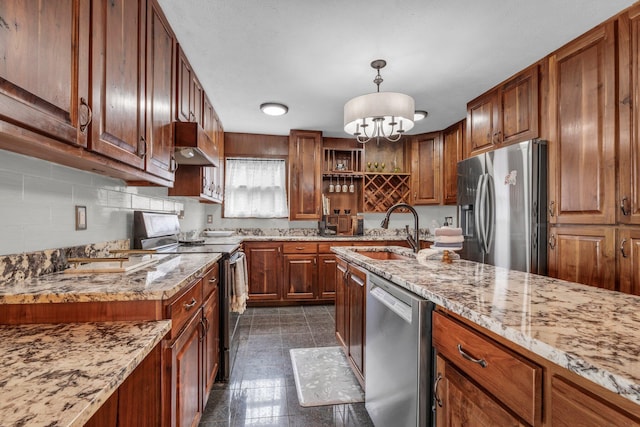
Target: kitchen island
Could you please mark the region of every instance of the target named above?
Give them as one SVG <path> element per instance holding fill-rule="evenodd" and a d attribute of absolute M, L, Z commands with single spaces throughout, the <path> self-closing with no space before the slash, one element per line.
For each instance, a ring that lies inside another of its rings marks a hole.
<path fill-rule="evenodd" d="M 0 326 L 0 381 L 0 417 L 2 426 L 83 426 L 125 381 L 171 329 L 171 321 L 121 322 L 18 325 Z"/>
<path fill-rule="evenodd" d="M 480 327 L 504 343 L 511 343 L 543 361 L 547 361 L 606 389 L 632 403 L 626 406 L 636 417 L 640 416 L 640 330 L 639 297 L 600 289 L 542 276 L 505 269 L 458 259 L 449 265 L 437 259 L 419 263 L 408 248 L 370 247 L 365 250 L 393 252 L 407 256 L 410 260 L 379 260 L 365 255 L 364 248 L 334 247 L 333 251 L 340 257 L 363 269 L 386 279 L 414 293 L 434 302 L 442 312 L 449 313 Z"/>

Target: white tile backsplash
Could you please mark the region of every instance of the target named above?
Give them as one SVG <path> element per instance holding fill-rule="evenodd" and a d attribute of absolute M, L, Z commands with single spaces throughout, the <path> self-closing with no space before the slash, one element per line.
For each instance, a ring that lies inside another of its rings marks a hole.
<path fill-rule="evenodd" d="M 12 254 L 123 239 L 132 239 L 133 210 L 139 209 L 169 212 L 185 211 L 185 219 L 180 221 L 185 230 L 200 230 L 206 226 L 204 207 L 195 200 L 186 198 L 170 198 L 165 187 L 128 187 L 124 181 L 62 166 L 0 149 L 0 255 Z M 75 230 L 75 205 L 87 206 L 87 230 Z"/>

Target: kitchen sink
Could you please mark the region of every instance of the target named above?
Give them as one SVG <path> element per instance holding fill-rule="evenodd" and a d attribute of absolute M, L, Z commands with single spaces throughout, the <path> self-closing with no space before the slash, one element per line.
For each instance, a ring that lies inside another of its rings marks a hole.
<path fill-rule="evenodd" d="M 375 251 L 363 249 L 358 249 L 354 251 L 354 252 L 372 259 L 381 260 L 415 260 L 415 258 L 413 257 L 386 250 L 380 251 Z"/>

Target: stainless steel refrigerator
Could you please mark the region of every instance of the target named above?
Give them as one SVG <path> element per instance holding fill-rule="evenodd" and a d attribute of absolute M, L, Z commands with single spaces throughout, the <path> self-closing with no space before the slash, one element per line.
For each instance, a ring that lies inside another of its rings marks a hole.
<path fill-rule="evenodd" d="M 461 258 L 516 270 L 525 271 L 541 274 L 547 274 L 546 244 L 547 236 L 546 209 L 547 187 L 547 147 L 544 141 L 532 140 L 508 146 L 463 160 L 457 164 L 457 196 L 459 223 L 465 238 L 463 248 L 459 253 Z"/>

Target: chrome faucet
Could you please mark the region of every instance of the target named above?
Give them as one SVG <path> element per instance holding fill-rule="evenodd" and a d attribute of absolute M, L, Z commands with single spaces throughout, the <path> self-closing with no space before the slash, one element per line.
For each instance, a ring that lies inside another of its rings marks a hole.
<path fill-rule="evenodd" d="M 409 232 L 409 227 L 407 224 L 405 228 L 407 235 L 406 240 L 416 254 L 420 248 L 419 239 L 418 216 L 417 212 L 413 207 L 408 204 L 404 203 L 399 203 L 390 207 L 386 212 L 385 217 L 381 223 L 381 228 L 387 229 L 389 221 L 390 214 L 394 211 L 399 208 L 405 208 L 409 210 L 413 215 L 414 219 L 414 232 L 413 237 Z"/>

